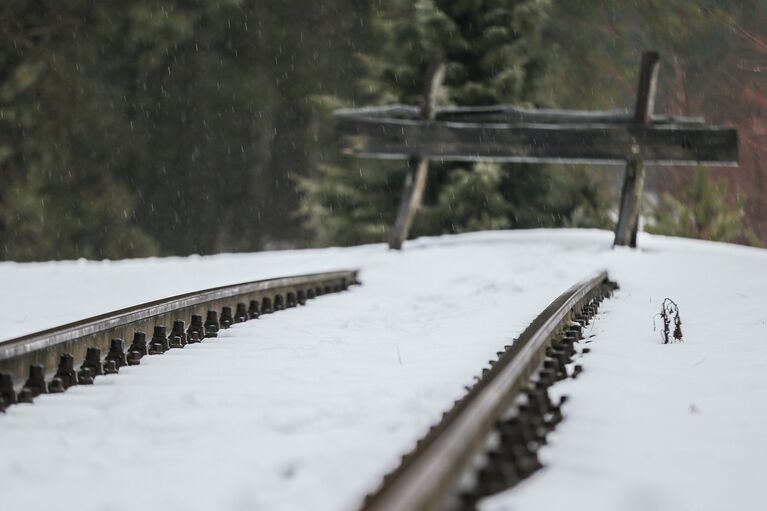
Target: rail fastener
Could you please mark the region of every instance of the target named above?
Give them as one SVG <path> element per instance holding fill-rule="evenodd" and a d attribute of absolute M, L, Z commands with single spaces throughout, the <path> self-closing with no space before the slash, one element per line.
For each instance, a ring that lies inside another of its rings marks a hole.
<path fill-rule="evenodd" d="M 262 315 L 306 304 L 308 300 L 327 293 L 343 291 L 359 283 L 356 270 L 339 271 L 275 278 L 218 287 L 179 295 L 115 311 L 39 332 L 0 342 L 0 412 L 17 402 L 30 403 L 40 394 L 64 392 L 73 385 L 91 384 L 100 375 L 117 373 L 122 366 L 139 364 L 143 356 L 163 354 L 169 350 L 217 337 L 221 330 Z M 153 332 L 147 343 L 146 331 Z M 75 360 L 83 361 L 77 370 Z M 126 350 L 126 339 L 132 339 Z M 185 331 L 187 318 L 190 324 Z"/>
<path fill-rule="evenodd" d="M 562 419 L 562 400 L 553 403 L 546 390 L 564 377 L 578 377 L 583 367 L 573 365 L 573 358 L 582 354 L 577 346 L 583 338 L 583 331 L 596 313 L 598 305 L 618 287 L 603 271 L 569 289 L 550 304 L 522 333 L 512 344 L 505 347 L 463 398 L 457 401 L 402 460 L 395 470 L 385 475 L 379 487 L 365 498 L 360 511 L 408 511 L 473 510 L 481 498 L 511 487 L 541 467 L 536 451 L 546 442 L 546 436 Z"/>

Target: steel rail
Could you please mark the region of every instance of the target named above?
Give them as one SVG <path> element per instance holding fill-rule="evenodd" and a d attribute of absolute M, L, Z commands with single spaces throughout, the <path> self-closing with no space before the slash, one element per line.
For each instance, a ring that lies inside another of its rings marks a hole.
<path fill-rule="evenodd" d="M 606 272 L 602 271 L 590 278 L 573 286 L 555 300 L 531 323 L 477 384 L 468 392 L 418 444 L 414 451 L 404 457 L 400 466 L 386 477 L 376 492 L 368 496 L 360 508 L 365 511 L 425 511 L 442 509 L 467 468 L 486 445 L 487 439 L 498 419 L 509 407 L 536 368 L 541 364 L 547 347 L 571 322 L 591 299 L 601 293 L 605 286 L 611 285 Z"/>
<path fill-rule="evenodd" d="M 54 370 L 61 354 L 69 353 L 77 360 L 82 360 L 88 347 L 96 347 L 104 351 L 108 349 L 112 338 L 128 339 L 135 331 L 151 331 L 155 325 L 169 325 L 175 320 L 181 319 L 188 320 L 193 314 L 205 315 L 209 310 L 221 311 L 223 307 L 235 308 L 238 303 L 260 302 L 265 299 L 285 304 L 289 307 L 295 305 L 286 297 L 312 298 L 317 295 L 346 289 L 349 285 L 357 284 L 357 271 L 353 270 L 339 271 L 275 278 L 235 284 L 186 293 L 118 310 L 16 338 L 0 341 L 0 373 L 10 374 L 16 388 L 23 383 L 22 377 L 31 365 L 44 364 L 47 373 Z"/>

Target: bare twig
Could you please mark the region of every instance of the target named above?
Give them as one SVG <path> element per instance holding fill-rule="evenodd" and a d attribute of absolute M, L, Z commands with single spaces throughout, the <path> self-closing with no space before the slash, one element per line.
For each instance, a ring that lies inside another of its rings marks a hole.
<path fill-rule="evenodd" d="M 669 335 L 673 335 L 674 342 L 681 342 L 683 339 L 683 335 L 681 327 L 682 324 L 678 306 L 674 301 L 669 298 L 665 298 L 662 304 L 662 309 L 660 315 L 663 320 L 664 325 L 663 336 L 665 345 L 671 342 Z M 673 321 L 674 327 L 673 333 L 669 330 Z"/>

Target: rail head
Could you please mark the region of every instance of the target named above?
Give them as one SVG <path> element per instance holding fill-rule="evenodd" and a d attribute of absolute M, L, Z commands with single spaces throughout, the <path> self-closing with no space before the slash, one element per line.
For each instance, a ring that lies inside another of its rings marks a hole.
<path fill-rule="evenodd" d="M 338 286 L 342 288 L 359 283 L 356 270 L 337 271 L 273 278 L 216 287 L 169 297 L 121 309 L 19 337 L 0 341 L 0 370 L 11 374 L 18 383 L 26 366 L 39 361 L 39 353 L 49 352 L 55 355 L 71 350 L 73 346 L 96 339 L 103 347 L 110 336 L 133 326 L 150 322 L 155 318 L 165 320 L 173 315 L 186 316 L 192 310 L 229 302 L 234 302 L 271 293 L 277 294 L 298 290 Z"/>
<path fill-rule="evenodd" d="M 602 271 L 575 285 L 557 298 L 530 324 L 492 368 L 444 417 L 419 443 L 415 450 L 405 457 L 401 465 L 386 477 L 378 490 L 367 498 L 361 507 L 362 511 L 420 511 L 441 509 L 450 490 L 455 485 L 466 467 L 482 448 L 497 419 L 515 398 L 523 382 L 538 364 L 542 353 L 550 341 L 570 319 L 572 314 L 609 282 L 607 272 Z"/>

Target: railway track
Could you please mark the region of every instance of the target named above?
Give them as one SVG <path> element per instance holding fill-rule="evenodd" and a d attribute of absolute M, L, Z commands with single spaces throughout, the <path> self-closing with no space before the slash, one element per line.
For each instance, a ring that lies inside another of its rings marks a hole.
<path fill-rule="evenodd" d="M 546 436 L 562 419 L 561 402 L 552 402 L 548 391 L 557 381 L 580 374 L 578 358 L 588 351 L 583 342 L 583 330 L 592 320 L 601 302 L 617 288 L 603 271 L 567 290 L 551 303 L 512 344 L 504 348 L 462 399 L 455 404 L 402 461 L 361 504 L 361 511 L 474 510 L 482 498 L 510 488 L 542 467 L 536 453 L 546 442 Z M 220 329 L 266 314 L 304 304 L 308 300 L 327 293 L 338 292 L 358 283 L 356 271 L 342 271 L 251 282 L 190 293 L 135 306 L 45 331 L 0 342 L 0 410 L 18 402 L 30 402 L 41 393 L 63 392 L 72 385 L 88 385 L 101 374 L 118 372 L 121 366 L 139 364 L 143 356 L 156 355 L 216 336 Z"/>
<path fill-rule="evenodd" d="M 558 381 L 579 375 L 581 368 L 573 360 L 589 350 L 580 346 L 584 328 L 593 318 L 601 302 L 618 287 L 610 281 L 606 272 L 601 272 L 566 291 L 550 304 L 512 344 L 504 348 L 478 381 L 417 444 L 414 450 L 404 456 L 399 467 L 384 477 L 379 489 L 367 496 L 361 507 L 361 511 L 400 511 L 473 510 L 482 498 L 510 488 L 542 467 L 536 453 L 546 441 L 546 435 L 562 420 L 561 403 L 552 402 L 547 390 Z"/>
<path fill-rule="evenodd" d="M 123 309 L 43 331 L 0 342 L 0 411 L 19 402 L 31 403 L 39 394 L 64 392 L 70 386 L 91 384 L 99 375 L 119 372 L 120 367 L 139 364 L 144 356 L 157 355 L 217 336 L 220 330 L 260 316 L 304 304 L 317 296 L 346 290 L 350 285 L 359 284 L 356 271 L 347 270 L 254 281 L 183 294 Z"/>

